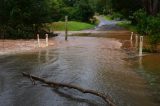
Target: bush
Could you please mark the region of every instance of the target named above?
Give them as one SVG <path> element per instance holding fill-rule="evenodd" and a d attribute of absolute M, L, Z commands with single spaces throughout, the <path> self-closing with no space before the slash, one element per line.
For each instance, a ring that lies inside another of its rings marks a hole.
<path fill-rule="evenodd" d="M 5 26 L 5 30 L 0 32 L 1 34 L 0 38 L 1 38 L 4 39 L 2 38 L 13 39 L 20 39 L 18 38 L 23 39 L 28 39 L 33 38 L 33 28 L 29 26 L 26 26 L 22 24 L 20 24 L 14 27 L 10 26 Z M 2 30 L 2 27 L 1 28 Z"/>
<path fill-rule="evenodd" d="M 149 41 L 151 45 L 151 49 L 154 51 L 156 51 L 157 47 L 157 45 L 160 41 L 160 18 L 158 14 L 158 16 L 154 16 L 148 15 L 145 11 L 141 9 L 142 10 L 139 10 L 134 13 L 134 17 L 137 23 L 137 30 L 140 34 L 149 36 L 148 39 L 149 37 Z"/>
<path fill-rule="evenodd" d="M 90 22 L 90 18 L 92 18 L 94 14 L 94 11 L 89 4 L 88 0 L 79 0 L 72 2 L 72 3 L 67 0 L 63 3 L 68 3 L 66 4 L 62 7 L 60 9 L 60 13 L 58 14 L 61 14 L 61 18 L 59 19 L 64 20 L 64 16 L 67 15 L 68 15 L 70 20 L 75 21 L 77 21 Z"/>
<path fill-rule="evenodd" d="M 114 20 L 121 20 L 123 17 L 123 15 L 117 12 L 113 12 L 111 16 L 111 19 Z"/>
<path fill-rule="evenodd" d="M 2 39 L 6 38 L 4 39 L 31 39 L 35 38 L 35 37 L 37 33 L 41 34 L 42 32 L 43 36 L 45 35 L 43 33 L 47 33 L 50 31 L 45 31 L 43 30 L 47 27 L 46 26 L 38 24 L 36 25 L 29 25 L 19 24 L 15 26 L 9 25 L 5 26 L 1 26 L 0 29 L 0 38 Z"/>
<path fill-rule="evenodd" d="M 148 23 L 148 18 L 147 13 L 143 10 L 141 9 L 137 11 L 133 14 L 134 16 L 134 18 L 137 24 L 137 29 L 138 33 L 142 34 L 143 35 L 147 35 L 148 26 L 149 22 Z"/>

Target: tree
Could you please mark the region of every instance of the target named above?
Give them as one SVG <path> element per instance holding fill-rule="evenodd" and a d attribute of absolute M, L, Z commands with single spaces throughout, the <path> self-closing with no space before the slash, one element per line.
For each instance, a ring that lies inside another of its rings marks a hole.
<path fill-rule="evenodd" d="M 143 4 L 144 7 L 147 12 L 152 15 L 156 15 L 159 11 L 160 13 L 160 1 L 158 0 L 142 0 Z"/>
<path fill-rule="evenodd" d="M 85 22 L 88 22 L 90 18 L 94 15 L 94 11 L 93 10 L 90 6 L 88 0 L 79 0 L 76 4 L 76 11 L 77 9 L 76 13 L 77 19 Z"/>
<path fill-rule="evenodd" d="M 54 1 L 52 0 L 15 0 L 1 0 L 0 3 L 0 24 L 1 34 L 2 32 L 2 28 L 3 30 L 5 25 L 6 35 L 6 36 L 11 37 L 21 37 L 27 38 L 25 37 L 33 36 L 33 33 L 38 31 L 41 30 L 42 23 L 50 22 L 51 20 L 51 12 L 52 6 Z"/>
<path fill-rule="evenodd" d="M 130 15 L 131 17 L 133 13 L 137 10 L 141 8 L 141 1 L 139 0 L 111 0 L 111 4 L 112 4 L 113 11 L 118 12 L 119 12 L 125 16 L 127 18 L 129 18 Z"/>
<path fill-rule="evenodd" d="M 64 18 L 65 15 L 68 15 L 71 21 L 72 20 L 76 20 L 80 21 L 89 22 L 89 19 L 94 15 L 94 11 L 91 6 L 88 0 L 62 0 L 64 4 L 62 8 L 60 9 L 60 13 L 63 17 L 61 18 Z"/>

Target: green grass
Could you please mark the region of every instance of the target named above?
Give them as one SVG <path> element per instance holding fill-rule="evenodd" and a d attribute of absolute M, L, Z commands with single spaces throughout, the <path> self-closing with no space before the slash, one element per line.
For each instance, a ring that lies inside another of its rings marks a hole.
<path fill-rule="evenodd" d="M 68 30 L 71 31 L 78 31 L 88 29 L 94 28 L 96 26 L 91 24 L 86 23 L 73 21 L 69 21 L 68 24 Z M 48 24 L 48 25 L 51 30 L 54 29 L 52 30 L 59 31 L 64 31 L 65 29 L 65 22 L 52 22 L 54 23 Z"/>
<path fill-rule="evenodd" d="M 117 25 L 121 27 L 123 27 L 131 31 L 136 32 L 137 32 L 136 26 L 132 25 L 130 21 L 121 21 L 123 22 L 119 22 Z"/>
<path fill-rule="evenodd" d="M 107 20 L 112 20 L 112 17 L 109 15 L 103 17 Z"/>

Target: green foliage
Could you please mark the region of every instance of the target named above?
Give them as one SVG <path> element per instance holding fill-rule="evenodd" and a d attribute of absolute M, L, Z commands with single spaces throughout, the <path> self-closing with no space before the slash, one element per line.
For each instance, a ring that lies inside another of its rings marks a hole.
<path fill-rule="evenodd" d="M 111 19 L 118 20 L 116 19 L 120 20 L 124 17 L 121 13 L 115 12 L 113 12 L 111 16 Z"/>
<path fill-rule="evenodd" d="M 88 0 L 79 0 L 81 1 L 77 2 L 76 6 L 77 8 L 77 10 L 75 14 L 76 15 L 78 20 L 85 22 L 89 22 L 89 20 L 94 14 L 94 12 L 90 6 Z"/>
<path fill-rule="evenodd" d="M 137 32 L 137 29 L 135 25 L 131 24 L 131 22 L 129 21 L 123 21 L 116 24 L 119 25 L 117 26 L 123 27 L 133 32 Z"/>
<path fill-rule="evenodd" d="M 64 20 L 64 18 L 67 14 L 69 16 L 69 20 L 89 22 L 93 16 L 95 12 L 106 14 L 112 14 L 112 19 L 119 19 L 124 18 L 131 19 L 133 23 L 138 23 L 138 32 L 149 35 L 158 36 L 157 33 L 159 33 L 159 20 L 158 16 L 156 17 L 150 16 L 143 10 L 142 10 L 136 11 L 140 8 L 145 7 L 145 9 L 149 7 L 147 3 L 147 5 L 144 6 L 144 4 L 141 0 L 0 0 L 0 33 L 2 37 L 5 34 L 6 37 L 16 38 L 17 37 L 24 38 L 32 36 L 36 33 L 40 33 L 41 31 L 43 32 L 44 23 L 47 23 L 57 21 Z M 159 2 L 156 2 L 157 0 L 153 2 L 155 6 L 157 6 Z M 156 14 L 160 10 L 155 10 Z M 138 11 L 134 14 L 134 18 L 133 16 L 133 12 Z M 155 8 L 154 5 L 153 8 Z M 158 6 L 157 9 L 159 8 Z"/>
<path fill-rule="evenodd" d="M 0 33 L 4 35 L 5 33 L 5 37 L 10 38 L 30 38 L 31 35 L 32 37 L 34 33 L 40 32 L 39 30 L 41 29 L 42 25 L 42 23 L 51 21 L 51 10 L 53 5 L 52 0 L 14 0 L 1 0 L 0 5 L 0 27 L 1 31 Z M 5 26 L 5 30 L 3 30 L 4 28 Z"/>
<path fill-rule="evenodd" d="M 70 1 L 66 0 L 62 0 L 64 4 L 64 8 L 63 6 L 60 10 L 63 17 L 66 15 L 68 15 L 70 20 L 76 20 L 85 22 L 89 22 L 90 18 L 92 18 L 94 14 L 94 12 L 92 8 L 89 4 L 89 1 L 87 0 L 72 0 Z M 62 17 L 61 21 L 63 19 Z"/>
<path fill-rule="evenodd" d="M 107 15 L 103 17 L 106 19 L 107 20 L 113 20 L 111 15 Z"/>
<path fill-rule="evenodd" d="M 110 0 L 112 7 L 113 11 L 116 12 L 121 13 L 125 18 L 129 19 L 130 17 L 130 15 L 131 17 L 134 12 L 135 11 L 141 8 L 141 0 Z"/>
<path fill-rule="evenodd" d="M 145 35 L 149 34 L 148 33 L 148 27 L 149 23 L 148 16 L 146 12 L 147 11 L 145 11 L 141 9 L 137 11 L 134 13 L 134 18 L 137 24 L 137 30 L 140 34 Z"/>
<path fill-rule="evenodd" d="M 45 26 L 44 27 L 44 23 L 47 23 L 55 21 L 64 20 L 64 18 L 67 14 L 69 16 L 69 20 L 75 20 L 89 22 L 89 19 L 93 16 L 94 12 L 89 4 L 88 0 L 0 0 L 0 29 L 1 39 L 5 34 L 5 37 L 10 38 L 29 38 L 32 36 L 34 36 L 34 34 L 44 32 L 43 30 Z"/>
<path fill-rule="evenodd" d="M 134 16 L 137 22 L 137 29 L 140 34 L 144 35 L 148 35 L 149 37 L 149 41 L 151 45 L 152 50 L 155 51 L 157 47 L 157 45 L 160 41 L 160 19 L 159 15 L 157 16 L 153 16 L 149 15 L 143 10 L 138 10 L 138 11 L 134 13 Z"/>
<path fill-rule="evenodd" d="M 146 12 L 147 11 L 145 11 L 141 9 L 142 10 L 139 10 L 134 13 L 134 17 L 137 23 L 137 29 L 140 34 L 145 35 L 155 35 L 159 33 L 160 33 L 160 25 L 159 27 L 160 22 L 160 18 L 158 15 L 157 17 L 148 15 Z"/>
<path fill-rule="evenodd" d="M 103 14 L 107 12 L 106 6 L 107 4 L 106 5 L 107 1 L 108 0 L 95 0 L 96 4 L 95 9 L 95 11 L 101 14 Z"/>

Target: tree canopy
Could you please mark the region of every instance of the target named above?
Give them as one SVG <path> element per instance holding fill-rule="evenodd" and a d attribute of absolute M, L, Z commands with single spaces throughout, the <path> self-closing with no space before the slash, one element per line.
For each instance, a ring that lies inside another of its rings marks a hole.
<path fill-rule="evenodd" d="M 134 12 L 142 8 L 150 15 L 155 16 L 160 12 L 160 1 L 158 0 L 0 0 L 0 30 L 1 38 L 5 33 L 5 36 L 12 37 L 26 37 L 33 36 L 33 34 L 37 33 L 41 31 L 42 31 L 43 24 L 46 23 L 57 21 L 64 20 L 65 15 L 68 15 L 70 20 L 82 21 L 89 22 L 90 18 L 94 15 L 95 11 L 101 14 L 109 14 L 118 13 L 122 15 L 124 17 L 129 19 L 132 18 Z"/>
<path fill-rule="evenodd" d="M 40 32 L 41 28 L 43 27 L 43 23 L 47 23 L 55 21 L 64 20 L 64 16 L 67 15 L 68 15 L 71 20 L 85 21 L 88 22 L 90 17 L 92 17 L 94 13 L 94 12 L 91 7 L 88 3 L 88 0 L 1 0 L 0 3 L 0 27 L 1 35 L 4 35 L 4 33 L 6 37 L 19 37 L 23 35 L 23 37 L 26 37 L 33 36 L 34 33 Z"/>

